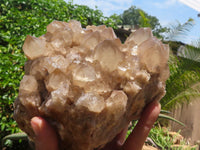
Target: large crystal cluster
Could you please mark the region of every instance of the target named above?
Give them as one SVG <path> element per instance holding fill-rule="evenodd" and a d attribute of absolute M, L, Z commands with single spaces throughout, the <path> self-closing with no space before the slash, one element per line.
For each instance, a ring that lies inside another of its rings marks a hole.
<path fill-rule="evenodd" d="M 133 119 L 138 119 L 145 105 L 152 101 L 158 101 L 165 95 L 165 82 L 169 75 L 169 71 L 167 63 L 169 54 L 169 48 L 159 40 L 155 38 L 149 28 L 142 28 L 132 33 L 123 44 L 116 36 L 112 28 L 108 28 L 104 25 L 98 26 L 89 26 L 82 28 L 80 22 L 72 20 L 67 23 L 66 22 L 54 21 L 47 26 L 47 33 L 39 38 L 28 35 L 23 46 L 23 50 L 28 59 L 25 65 L 25 74 L 20 84 L 19 91 L 19 95 L 15 102 L 15 109 L 14 116 L 21 129 L 27 133 L 32 140 L 34 140 L 34 134 L 30 124 L 30 119 L 35 116 L 40 116 L 46 119 L 55 129 L 60 137 L 62 149 L 73 150 L 92 150 L 96 148 L 100 148 L 110 141 Z"/>

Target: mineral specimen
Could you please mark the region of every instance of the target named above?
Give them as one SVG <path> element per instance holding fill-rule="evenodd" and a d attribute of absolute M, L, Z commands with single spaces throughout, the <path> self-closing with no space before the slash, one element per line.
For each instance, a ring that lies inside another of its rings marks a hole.
<path fill-rule="evenodd" d="M 127 39 L 124 44 L 117 38 L 112 28 L 108 28 L 104 25 L 98 26 L 89 26 L 82 28 L 80 22 L 72 20 L 67 23 L 66 22 L 54 21 L 47 26 L 47 33 L 39 38 L 27 36 L 23 46 L 23 50 L 28 60 L 25 65 L 25 74 L 20 84 L 19 91 L 19 95 L 14 104 L 15 108 L 14 117 L 22 130 L 26 132 L 33 141 L 35 136 L 30 124 L 31 117 L 40 116 L 46 119 L 55 129 L 60 137 L 62 149 L 73 150 L 92 150 L 96 148 L 100 148 L 110 141 L 133 119 L 138 119 L 145 105 L 152 101 L 158 101 L 165 95 L 165 82 L 169 75 L 169 71 L 167 63 L 169 55 L 169 48 L 159 40 L 155 38 L 149 28 L 142 28 L 132 33 Z"/>

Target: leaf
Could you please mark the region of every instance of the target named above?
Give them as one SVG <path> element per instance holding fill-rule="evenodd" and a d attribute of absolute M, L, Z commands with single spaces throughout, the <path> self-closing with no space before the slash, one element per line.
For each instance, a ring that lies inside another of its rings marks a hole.
<path fill-rule="evenodd" d="M 200 47 L 196 47 L 187 45 L 185 46 L 183 46 L 179 47 L 177 54 L 179 57 L 184 57 L 182 58 L 191 59 L 189 60 L 200 62 Z"/>
<path fill-rule="evenodd" d="M 1 124 L 1 131 L 5 131 L 4 130 L 6 126 L 5 124 Z"/>
<path fill-rule="evenodd" d="M 165 110 L 161 110 L 160 113 L 165 113 L 170 114 L 172 112 Z"/>
<path fill-rule="evenodd" d="M 170 116 L 163 114 L 159 114 L 159 118 L 162 118 L 173 121 L 183 126 L 185 126 L 185 124 L 181 122 Z"/>
<path fill-rule="evenodd" d="M 176 23 L 170 25 L 169 31 L 167 32 L 166 32 L 164 40 L 169 41 L 180 41 L 180 40 L 185 38 L 187 34 L 194 25 L 194 20 L 191 18 L 189 18 L 188 21 L 187 21 L 183 24 L 182 24 L 178 21 L 176 21 Z"/>

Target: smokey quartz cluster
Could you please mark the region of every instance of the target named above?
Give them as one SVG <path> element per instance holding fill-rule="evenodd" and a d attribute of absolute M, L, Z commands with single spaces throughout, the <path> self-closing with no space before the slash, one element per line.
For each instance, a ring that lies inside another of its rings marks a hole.
<path fill-rule="evenodd" d="M 66 22 L 54 21 L 47 26 L 47 33 L 39 38 L 31 36 L 27 36 L 23 46 L 23 50 L 28 60 L 25 65 L 25 74 L 20 84 L 19 91 L 19 95 L 14 104 L 15 108 L 14 117 L 22 130 L 26 132 L 34 142 L 34 134 L 30 124 L 31 117 L 40 116 L 46 119 L 55 129 L 60 137 L 62 149 L 73 150 L 92 150 L 96 148 L 100 148 L 110 141 L 133 119 L 138 119 L 145 105 L 152 101 L 158 101 L 165 95 L 165 82 L 169 75 L 169 71 L 167 63 L 169 55 L 169 47 L 153 36 L 150 28 L 141 28 L 132 33 L 123 44 L 116 36 L 113 29 L 104 25 L 98 26 L 89 26 L 82 28 L 80 22 L 72 20 L 67 23 Z"/>

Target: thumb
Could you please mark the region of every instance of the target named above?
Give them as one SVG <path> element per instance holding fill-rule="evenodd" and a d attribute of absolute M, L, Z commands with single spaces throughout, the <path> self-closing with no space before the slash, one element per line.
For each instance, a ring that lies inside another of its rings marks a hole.
<path fill-rule="evenodd" d="M 31 125 L 36 136 L 35 142 L 36 150 L 56 150 L 60 149 L 58 147 L 58 140 L 57 135 L 53 129 L 45 120 L 40 117 L 33 117 L 31 120 Z"/>

